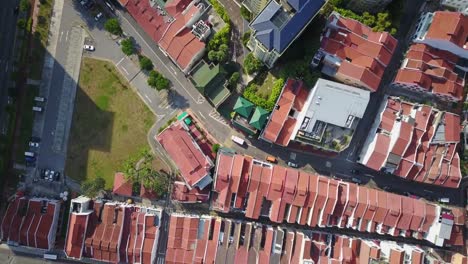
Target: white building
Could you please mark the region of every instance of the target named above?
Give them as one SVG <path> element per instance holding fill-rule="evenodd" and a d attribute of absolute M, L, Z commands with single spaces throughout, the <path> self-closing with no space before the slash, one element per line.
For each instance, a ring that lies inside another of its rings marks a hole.
<path fill-rule="evenodd" d="M 441 5 L 449 9 L 450 10 L 454 10 L 463 13 L 464 15 L 468 15 L 468 1 L 466 0 L 442 0 L 441 3 Z"/>

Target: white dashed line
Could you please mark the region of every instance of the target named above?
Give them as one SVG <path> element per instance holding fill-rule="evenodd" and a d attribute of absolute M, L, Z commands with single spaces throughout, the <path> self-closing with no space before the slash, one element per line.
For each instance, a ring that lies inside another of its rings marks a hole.
<path fill-rule="evenodd" d="M 206 118 L 202 113 L 200 110 L 199 113 L 205 120 Z"/>
<path fill-rule="evenodd" d="M 152 100 L 148 97 L 149 96 L 145 94 L 144 96 L 145 96 L 150 103 L 152 103 Z"/>
<path fill-rule="evenodd" d="M 117 66 L 127 57 L 122 57 L 116 64 Z"/>
<path fill-rule="evenodd" d="M 125 72 L 128 76 L 129 74 L 129 73 L 122 65 L 121 67 Z"/>
<path fill-rule="evenodd" d="M 67 30 L 66 35 L 65 41 L 67 42 L 68 40 L 68 36 L 69 30 L 68 32 Z"/>

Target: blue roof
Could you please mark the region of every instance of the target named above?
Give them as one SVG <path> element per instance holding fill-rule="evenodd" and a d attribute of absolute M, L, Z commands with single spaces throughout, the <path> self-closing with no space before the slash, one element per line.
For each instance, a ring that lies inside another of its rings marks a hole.
<path fill-rule="evenodd" d="M 316 14 L 324 4 L 326 0 L 287 0 L 290 5 L 295 11 L 292 16 L 282 8 L 280 4 L 273 0 L 261 11 L 261 12 L 250 25 L 256 32 L 255 36 L 270 52 L 273 48 L 280 53 L 282 53 L 305 26 Z"/>

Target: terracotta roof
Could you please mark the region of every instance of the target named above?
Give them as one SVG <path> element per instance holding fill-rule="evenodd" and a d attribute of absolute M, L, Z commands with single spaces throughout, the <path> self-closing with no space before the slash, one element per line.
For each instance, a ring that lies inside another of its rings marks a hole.
<path fill-rule="evenodd" d="M 124 173 L 118 172 L 114 175 L 113 191 L 111 191 L 115 194 L 123 196 L 132 196 L 132 183 L 128 182 L 125 178 Z"/>
<path fill-rule="evenodd" d="M 438 11 L 434 12 L 434 16 L 427 32 L 425 38 L 429 39 L 440 40 L 445 40 L 450 42 L 464 49 L 465 49 L 466 41 L 468 37 L 468 17 L 467 17 L 461 13 L 445 11 Z"/>
<path fill-rule="evenodd" d="M 390 264 L 403 264 L 404 262 L 404 258 L 405 252 L 401 249 L 390 249 L 390 256 L 389 260 Z"/>
<path fill-rule="evenodd" d="M 301 111 L 305 101 L 306 101 L 308 93 L 302 81 L 292 79 L 288 79 L 283 87 L 279 98 L 262 133 L 261 138 L 270 142 L 285 146 L 287 146 L 295 124 L 296 120 L 289 116 L 291 109 Z"/>
<path fill-rule="evenodd" d="M 164 17 L 158 14 L 157 9 L 150 7 L 150 1 L 144 0 L 125 0 L 124 6 L 127 10 L 143 29 L 156 43 L 159 42 L 168 26 L 168 24 L 164 22 Z"/>
<path fill-rule="evenodd" d="M 398 41 L 387 32 L 376 32 L 367 26 L 353 19 L 343 17 L 335 12 L 330 15 L 328 27 L 322 39 L 321 50 L 341 60 L 337 70 L 336 76 L 341 75 L 348 79 L 353 79 L 359 83 L 372 91 L 376 91 L 378 88 L 386 67 L 390 61 Z"/>
<path fill-rule="evenodd" d="M 201 11 L 196 5 L 192 5 L 185 13 L 181 13 L 175 17 L 175 21 L 171 23 L 158 43 L 161 48 L 166 51 L 173 60 L 176 61 L 181 69 L 187 69 L 191 61 L 205 50 L 205 43 L 195 37 L 189 28 L 186 28 L 186 21 L 192 17 L 196 13 Z"/>
<path fill-rule="evenodd" d="M 458 57 L 447 51 L 443 51 L 436 49 L 424 44 L 413 44 L 409 49 L 406 55 L 406 58 L 396 76 L 394 82 L 396 84 L 405 84 L 416 85 L 421 89 L 439 96 L 452 98 L 458 101 L 463 98 L 464 76 L 459 76 L 456 72 L 455 67 Z"/>
<path fill-rule="evenodd" d="M 192 187 L 206 177 L 210 177 L 210 170 L 213 166 L 211 160 L 206 156 L 203 153 L 191 136 L 183 127 L 182 122 L 176 122 L 158 135 L 156 139 L 163 147 L 168 152 L 169 156 L 173 159 L 186 183 L 191 187 Z"/>
<path fill-rule="evenodd" d="M 461 177 L 459 157 L 455 150 L 460 138 L 461 129 L 459 116 L 451 113 L 443 112 L 430 106 L 405 102 L 395 97 L 389 97 L 380 115 L 379 128 L 374 135 L 369 135 L 370 139 L 367 147 L 363 148 L 362 157 L 362 163 L 375 170 L 385 169 L 393 174 L 410 180 L 448 187 L 455 188 L 459 186 Z"/>
<path fill-rule="evenodd" d="M 196 187 L 189 190 L 184 182 L 176 181 L 173 183 L 172 198 L 172 199 L 181 202 L 186 203 L 203 202 L 207 202 L 209 199 L 209 189 L 205 188 L 204 190 L 200 190 Z"/>
<path fill-rule="evenodd" d="M 56 233 L 57 225 L 57 221 L 54 221 L 58 214 L 60 209 L 60 205 L 59 201 L 34 198 L 30 199 L 22 197 L 16 197 L 13 201 L 9 203 L 7 210 L 2 221 L 1 230 L 1 239 L 13 243 L 15 242 L 21 245 L 37 248 L 49 250 L 53 248 L 55 243 L 55 237 L 52 235 Z"/>

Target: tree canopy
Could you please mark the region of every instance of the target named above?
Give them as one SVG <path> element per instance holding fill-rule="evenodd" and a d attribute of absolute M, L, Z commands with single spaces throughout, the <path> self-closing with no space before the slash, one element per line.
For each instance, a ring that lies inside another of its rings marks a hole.
<path fill-rule="evenodd" d="M 123 31 L 122 30 L 120 26 L 119 21 L 115 18 L 111 18 L 107 20 L 104 25 L 105 30 L 114 35 L 121 35 Z"/>
<path fill-rule="evenodd" d="M 141 69 L 144 70 L 149 71 L 153 69 L 153 65 L 152 61 L 148 58 L 142 55 L 139 57 L 139 61 Z"/>
<path fill-rule="evenodd" d="M 133 41 L 129 38 L 127 38 L 121 41 L 121 48 L 123 53 L 128 56 L 134 54 L 135 52 L 135 47 Z"/>
<path fill-rule="evenodd" d="M 250 53 L 245 57 L 244 64 L 244 70 L 245 70 L 247 74 L 252 74 L 257 72 L 263 67 L 263 63 L 259 60 L 251 53 Z"/>
<path fill-rule="evenodd" d="M 168 79 L 167 79 L 158 72 L 154 70 L 152 70 L 151 72 L 150 70 L 149 76 L 147 81 L 149 86 L 159 91 L 167 89 L 169 89 L 170 85 L 170 83 Z"/>
<path fill-rule="evenodd" d="M 89 197 L 92 198 L 96 197 L 101 190 L 104 190 L 105 184 L 105 180 L 101 177 L 96 177 L 96 178 L 88 180 L 87 180 L 81 184 L 81 190 L 84 195 Z"/>

